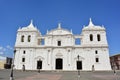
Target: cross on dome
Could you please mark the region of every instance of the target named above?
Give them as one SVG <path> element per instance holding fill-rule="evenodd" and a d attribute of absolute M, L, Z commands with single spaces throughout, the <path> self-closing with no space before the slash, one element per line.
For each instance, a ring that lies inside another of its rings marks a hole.
<path fill-rule="evenodd" d="M 58 29 L 61 29 L 61 23 L 58 23 Z"/>
<path fill-rule="evenodd" d="M 33 22 L 33 20 L 31 20 L 30 25 L 27 27 L 33 28 L 34 27 Z"/>
<path fill-rule="evenodd" d="M 72 33 L 72 28 L 71 30 L 71 35 Z"/>
<path fill-rule="evenodd" d="M 47 35 L 49 31 L 47 29 Z"/>
<path fill-rule="evenodd" d="M 31 18 L 31 22 L 33 25 L 33 20 Z"/>
<path fill-rule="evenodd" d="M 95 25 L 92 23 L 92 19 L 90 17 L 89 21 L 89 25 L 87 25 L 93 27 Z"/>

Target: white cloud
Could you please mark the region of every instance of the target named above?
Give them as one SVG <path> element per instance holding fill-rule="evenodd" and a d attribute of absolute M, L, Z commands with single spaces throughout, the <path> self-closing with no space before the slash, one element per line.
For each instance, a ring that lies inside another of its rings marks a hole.
<path fill-rule="evenodd" d="M 5 60 L 7 58 L 5 57 L 0 56 L 0 60 Z"/>
<path fill-rule="evenodd" d="M 3 50 L 4 51 L 6 51 L 5 47 Z"/>
<path fill-rule="evenodd" d="M 4 49 L 2 48 L 4 47 L 0 46 L 0 50 Z"/>
<path fill-rule="evenodd" d="M 4 52 L 0 52 L 0 54 L 4 54 Z"/>
<path fill-rule="evenodd" d="M 6 51 L 6 49 L 4 47 L 0 46 L 0 51 Z"/>
<path fill-rule="evenodd" d="M 13 50 L 13 48 L 9 45 L 5 46 L 7 47 L 7 49 Z"/>
<path fill-rule="evenodd" d="M 0 46 L 0 55 L 5 56 L 12 56 L 13 50 L 13 48 L 9 45 L 5 46 L 7 47 Z"/>

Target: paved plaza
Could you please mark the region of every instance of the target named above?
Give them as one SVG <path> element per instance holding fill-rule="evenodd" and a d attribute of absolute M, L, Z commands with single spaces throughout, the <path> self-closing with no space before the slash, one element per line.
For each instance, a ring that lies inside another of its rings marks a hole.
<path fill-rule="evenodd" d="M 113 71 L 97 71 L 93 72 L 87 71 L 81 71 L 80 74 L 80 79 L 78 79 L 79 77 L 78 78 L 78 73 L 77 71 L 71 72 L 67 71 L 69 72 L 61 71 L 42 71 L 39 73 L 36 71 L 24 71 L 26 72 L 20 71 L 16 71 L 15 69 L 14 74 L 14 80 L 120 80 L 120 70 L 119 72 L 118 70 L 116 75 L 114 75 Z M 10 70 L 0 70 L 0 80 L 9 80 L 10 76 Z"/>

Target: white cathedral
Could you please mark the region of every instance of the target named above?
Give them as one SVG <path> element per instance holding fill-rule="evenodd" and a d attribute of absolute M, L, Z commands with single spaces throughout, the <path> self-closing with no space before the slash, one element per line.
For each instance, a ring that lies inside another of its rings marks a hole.
<path fill-rule="evenodd" d="M 31 22 L 27 27 L 19 28 L 17 32 L 15 47 L 14 61 L 15 69 L 17 69 L 21 70 L 23 67 L 24 66 L 26 70 L 35 70 L 39 69 L 44 70 L 60 70 L 73 71 L 78 69 L 88 71 L 92 70 L 93 66 L 95 70 L 111 70 L 111 68 L 109 58 L 109 52 L 108 45 L 107 41 L 105 28 L 102 26 L 97 26 L 92 23 L 91 18 L 88 25 L 89 26 L 84 26 L 80 35 L 74 35 L 72 32 L 72 30 L 68 30 L 61 27 L 61 24 L 58 24 L 57 28 L 49 31 L 47 31 L 46 35 L 42 35 L 40 31 L 34 26 L 32 20 Z"/>

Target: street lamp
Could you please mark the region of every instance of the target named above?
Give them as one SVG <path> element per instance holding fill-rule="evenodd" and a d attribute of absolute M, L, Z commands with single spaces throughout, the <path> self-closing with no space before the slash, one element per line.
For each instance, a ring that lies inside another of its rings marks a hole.
<path fill-rule="evenodd" d="M 13 76 L 13 72 L 14 62 L 14 55 L 16 52 L 16 50 L 14 50 L 13 58 L 11 68 L 10 79 L 10 80 L 14 80 Z"/>
<path fill-rule="evenodd" d="M 80 76 L 80 70 L 78 66 L 78 76 L 79 78 Z M 78 55 L 77 57 L 79 62 L 79 60 L 80 56 Z M 78 65 L 78 63 L 76 64 Z"/>

